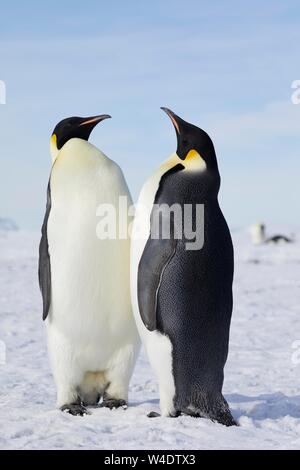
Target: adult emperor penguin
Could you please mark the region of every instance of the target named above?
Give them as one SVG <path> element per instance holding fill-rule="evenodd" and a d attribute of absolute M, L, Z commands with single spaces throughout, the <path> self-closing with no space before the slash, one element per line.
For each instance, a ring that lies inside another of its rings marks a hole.
<path fill-rule="evenodd" d="M 214 146 L 209 136 L 201 129 L 186 122 L 167 108 L 161 108 L 167 113 L 174 125 L 177 137 L 177 152 L 158 169 L 145 184 L 139 197 L 132 235 L 131 264 L 131 283 L 133 308 L 138 328 L 150 360 L 158 378 L 160 395 L 160 406 L 162 415 L 176 417 L 181 413 L 210 419 L 228 426 L 237 425 L 222 394 L 223 372 L 228 353 L 229 333 L 232 310 L 233 248 L 229 229 L 219 206 L 218 197 L 220 178 Z M 183 210 L 186 203 L 191 210 L 189 223 L 197 233 L 204 232 L 204 243 L 201 249 L 192 249 L 190 242 L 174 213 L 164 209 L 179 206 Z M 197 227 L 196 205 L 204 205 L 203 226 Z M 165 237 L 163 224 L 169 224 L 171 219 L 170 237 Z M 150 413 L 151 418 L 158 413 Z"/>
<path fill-rule="evenodd" d="M 87 405 L 96 405 L 103 396 L 102 405 L 111 408 L 126 407 L 129 383 L 138 350 L 139 340 L 132 312 L 130 296 L 130 244 L 128 238 L 107 239 L 96 235 L 97 209 L 103 204 L 110 204 L 119 217 L 119 197 L 124 196 L 131 204 L 131 197 L 121 169 L 88 141 L 91 132 L 96 125 L 110 116 L 101 115 L 87 118 L 74 117 L 62 120 L 55 128 L 51 138 L 51 151 L 53 163 L 48 189 L 46 213 L 42 229 L 39 263 L 39 279 L 43 300 L 43 318 L 47 324 L 49 356 L 57 389 L 57 406 L 62 410 L 74 415 L 85 415 Z"/>

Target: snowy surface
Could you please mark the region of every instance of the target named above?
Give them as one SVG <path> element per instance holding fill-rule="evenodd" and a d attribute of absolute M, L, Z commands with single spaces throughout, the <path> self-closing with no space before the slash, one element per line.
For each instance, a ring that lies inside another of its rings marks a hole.
<path fill-rule="evenodd" d="M 224 392 L 234 414 L 241 426 L 237 428 L 227 428 L 209 421 L 190 417 L 149 419 L 145 416 L 149 410 L 158 410 L 158 394 L 157 385 L 144 354 L 140 356 L 130 387 L 130 407 L 126 410 L 91 409 L 92 414 L 83 418 L 64 414 L 54 409 L 55 389 L 47 359 L 44 325 L 41 320 L 41 301 L 37 283 L 37 257 L 38 235 L 20 232 L 0 233 L 0 448 L 9 449 L 187 449 L 235 449 L 300 448 L 300 364 L 294 342 L 298 340 L 300 350 L 300 241 L 290 245 L 252 247 L 246 232 L 234 232 L 236 258 L 235 299 L 229 358 L 226 366 Z M 3 365 L 3 347 L 6 343 L 6 363 Z"/>

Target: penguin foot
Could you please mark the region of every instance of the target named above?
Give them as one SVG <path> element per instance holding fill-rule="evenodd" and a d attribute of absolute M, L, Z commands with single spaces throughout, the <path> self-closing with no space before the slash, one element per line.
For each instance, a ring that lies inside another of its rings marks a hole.
<path fill-rule="evenodd" d="M 68 413 L 74 416 L 84 416 L 90 414 L 86 408 L 83 405 L 79 404 L 67 404 L 69 405 L 65 405 L 60 408 L 62 412 Z"/>
<path fill-rule="evenodd" d="M 160 417 L 162 416 L 158 413 L 154 411 L 152 411 L 147 414 L 148 419 L 149 418 L 153 418 Z M 176 418 L 181 415 L 181 412 L 179 411 L 174 412 L 173 414 L 169 414 L 168 417 L 171 418 Z"/>
<path fill-rule="evenodd" d="M 106 397 L 105 398 L 104 396 L 103 401 L 100 406 L 109 408 L 111 410 L 119 408 L 121 408 L 125 410 L 128 408 L 127 402 L 125 400 L 121 399 L 117 399 Z"/>
<path fill-rule="evenodd" d="M 158 413 L 154 411 L 152 411 L 148 413 L 147 416 L 149 418 L 155 418 L 160 417 L 162 416 Z"/>

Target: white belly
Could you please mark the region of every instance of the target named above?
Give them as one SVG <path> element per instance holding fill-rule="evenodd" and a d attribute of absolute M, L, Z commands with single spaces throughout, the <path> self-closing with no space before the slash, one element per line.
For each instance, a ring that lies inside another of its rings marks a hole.
<path fill-rule="evenodd" d="M 173 401 L 175 394 L 175 388 L 174 379 L 172 371 L 172 344 L 168 337 L 157 331 L 148 331 L 141 318 L 138 303 L 137 287 L 138 277 L 138 266 L 150 233 L 150 217 L 155 197 L 161 177 L 170 167 L 174 166 L 174 159 L 177 158 L 173 156 L 159 168 L 155 174 L 146 182 L 140 194 L 136 210 L 136 215 L 133 226 L 131 248 L 131 293 L 133 312 L 140 336 L 145 347 L 150 363 L 156 374 L 159 383 L 160 393 L 160 405 L 162 414 L 166 416 L 174 412 Z"/>
<path fill-rule="evenodd" d="M 62 150 L 53 168 L 51 179 L 51 197 L 52 205 L 48 223 L 48 238 L 51 267 L 51 277 L 52 289 L 51 306 L 47 324 L 50 336 L 52 331 L 62 336 L 80 360 L 81 364 L 89 370 L 102 370 L 107 367 L 112 356 L 119 348 L 134 340 L 136 331 L 132 315 L 130 298 L 129 265 L 130 243 L 128 239 L 101 240 L 97 237 L 96 229 L 99 219 L 96 215 L 98 204 L 109 203 L 114 205 L 118 216 L 118 196 L 127 196 L 129 205 L 131 201 L 126 184 L 118 167 L 88 143 L 73 138 Z"/>

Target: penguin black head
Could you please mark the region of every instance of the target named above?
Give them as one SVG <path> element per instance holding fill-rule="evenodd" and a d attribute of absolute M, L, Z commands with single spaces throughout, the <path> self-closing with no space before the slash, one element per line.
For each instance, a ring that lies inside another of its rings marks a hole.
<path fill-rule="evenodd" d="M 177 137 L 177 156 L 183 161 L 190 164 L 193 162 L 193 167 L 201 169 L 205 168 L 218 171 L 217 161 L 213 143 L 208 134 L 200 128 L 183 120 L 168 108 L 162 107 L 161 109 L 170 117 L 175 129 Z"/>
<path fill-rule="evenodd" d="M 54 161 L 61 148 L 72 138 L 77 138 L 82 139 L 88 141 L 91 133 L 95 126 L 100 122 L 106 119 L 111 118 L 111 116 L 105 114 L 101 115 L 83 118 L 84 117 L 73 117 L 67 118 L 59 122 L 56 126 L 52 134 L 51 139 L 51 153 Z"/>

